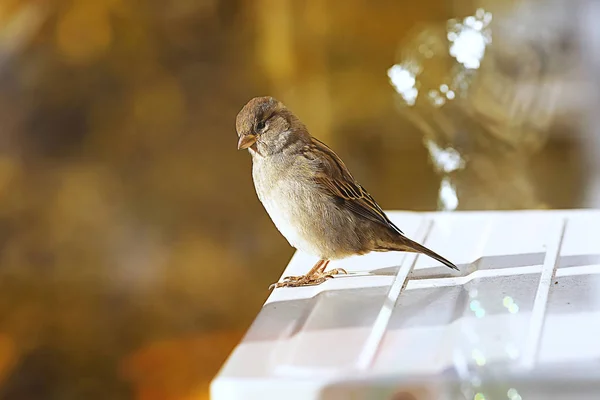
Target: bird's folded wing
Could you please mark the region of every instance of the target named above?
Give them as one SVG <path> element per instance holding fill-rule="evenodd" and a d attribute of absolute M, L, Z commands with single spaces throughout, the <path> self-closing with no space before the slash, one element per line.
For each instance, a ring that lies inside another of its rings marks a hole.
<path fill-rule="evenodd" d="M 403 234 L 401 230 L 392 223 L 371 195 L 359 184 L 354 179 L 340 158 L 334 152 L 321 142 L 313 138 L 313 142 L 306 152 L 308 157 L 314 160 L 320 160 L 321 169 L 316 173 L 314 178 L 317 183 L 332 196 L 336 198 L 340 207 L 348 209 L 356 214 L 369 220 L 383 225 Z"/>

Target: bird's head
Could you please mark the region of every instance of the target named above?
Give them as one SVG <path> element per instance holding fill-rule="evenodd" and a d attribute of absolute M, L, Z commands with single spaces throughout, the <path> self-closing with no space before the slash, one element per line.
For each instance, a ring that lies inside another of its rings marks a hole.
<path fill-rule="evenodd" d="M 237 115 L 236 122 L 236 128 L 238 136 L 238 149 L 249 149 L 263 156 L 279 153 L 288 146 L 308 136 L 305 126 L 283 104 L 272 97 L 257 97 L 250 100 Z"/>

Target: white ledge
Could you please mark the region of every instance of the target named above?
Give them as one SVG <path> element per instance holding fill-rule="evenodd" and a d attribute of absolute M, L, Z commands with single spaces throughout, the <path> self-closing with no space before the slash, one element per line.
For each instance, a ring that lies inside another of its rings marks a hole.
<path fill-rule="evenodd" d="M 600 225 L 600 211 L 595 210 L 425 213 L 389 212 L 389 216 L 409 236 L 454 262 L 462 271 L 456 272 L 425 256 L 405 253 L 375 253 L 334 262 L 328 268 L 345 268 L 350 275 L 337 277 L 317 286 L 277 289 L 272 293 L 246 336 L 234 351 L 211 386 L 211 399 L 280 399 L 317 399 L 368 398 L 377 389 L 377 398 L 388 398 L 401 389 L 422 399 L 472 397 L 475 392 L 491 396 L 497 391 L 506 399 L 506 384 L 524 398 L 574 398 L 578 395 L 600 393 Z M 282 275 L 299 275 L 307 272 L 317 259 L 297 251 Z"/>

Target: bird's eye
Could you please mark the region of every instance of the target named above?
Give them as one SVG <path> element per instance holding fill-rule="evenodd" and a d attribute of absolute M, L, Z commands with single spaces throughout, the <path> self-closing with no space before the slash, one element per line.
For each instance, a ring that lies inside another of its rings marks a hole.
<path fill-rule="evenodd" d="M 266 122 L 262 121 L 258 123 L 256 127 L 258 131 L 259 130 L 263 130 L 265 127 L 265 123 Z"/>

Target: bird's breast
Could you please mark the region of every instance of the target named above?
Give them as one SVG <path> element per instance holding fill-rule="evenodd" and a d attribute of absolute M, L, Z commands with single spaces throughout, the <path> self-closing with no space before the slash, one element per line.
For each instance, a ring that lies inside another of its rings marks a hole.
<path fill-rule="evenodd" d="M 316 212 L 314 194 L 310 187 L 313 183 L 306 178 L 306 174 L 298 174 L 296 170 L 288 168 L 277 168 L 277 166 L 255 163 L 253 167 L 253 175 L 256 191 L 259 198 L 276 227 L 293 247 L 310 254 L 320 254 L 318 243 L 320 238 L 315 234 L 313 224 Z"/>

